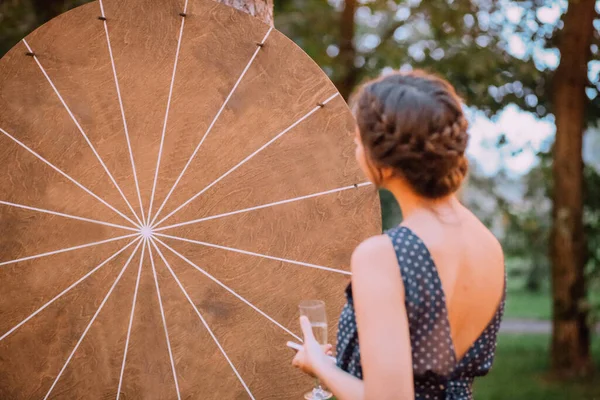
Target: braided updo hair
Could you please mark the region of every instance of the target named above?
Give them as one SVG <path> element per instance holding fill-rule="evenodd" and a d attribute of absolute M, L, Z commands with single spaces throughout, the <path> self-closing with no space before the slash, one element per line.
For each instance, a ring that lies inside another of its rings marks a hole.
<path fill-rule="evenodd" d="M 367 160 L 376 168 L 388 168 L 405 179 L 419 195 L 433 199 L 439 198 L 454 193 L 459 189 L 468 169 L 468 163 L 465 153 L 468 141 L 468 125 L 461 107 L 461 101 L 454 89 L 447 81 L 422 71 L 413 71 L 408 73 L 397 72 L 365 84 L 354 97 L 354 111 L 358 124 L 361 140 L 366 152 Z"/>

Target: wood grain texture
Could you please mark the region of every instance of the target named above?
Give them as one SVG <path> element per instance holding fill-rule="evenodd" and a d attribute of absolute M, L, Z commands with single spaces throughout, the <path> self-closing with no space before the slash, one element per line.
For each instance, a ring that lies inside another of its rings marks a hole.
<path fill-rule="evenodd" d="M 2 90 L 0 96 L 0 127 L 61 170 L 124 213 L 129 215 L 123 201 L 108 179 L 104 171 L 44 76 L 31 57 L 25 56 L 26 47 L 20 43 L 2 59 L 0 66 L 0 86 Z M 29 153 L 3 134 L 0 134 L 0 156 L 3 161 L 4 172 L 0 177 L 0 191 L 5 194 L 3 200 L 89 217 L 105 214 L 105 220 L 112 222 L 122 223 L 126 221 Z M 46 63 L 47 57 L 40 53 L 40 61 Z"/>
<path fill-rule="evenodd" d="M 273 29 L 262 47 L 258 47 L 270 27 L 241 11 L 207 0 L 189 0 L 186 17 L 180 16 L 185 0 L 103 0 L 103 4 L 144 210 L 148 211 L 163 128 L 165 134 L 153 208 L 156 213 L 201 140 L 207 136 L 157 218 L 157 222 L 210 184 L 211 188 L 160 225 L 165 226 L 357 184 L 366 181 L 354 159 L 354 120 L 340 95 L 230 173 L 240 162 L 337 92 L 333 85 L 313 61 L 285 36 Z M 163 237 L 164 242 L 215 278 L 211 279 L 159 244 L 165 258 L 256 399 L 298 399 L 313 381 L 290 366 L 292 352 L 284 346 L 290 335 L 214 281 L 218 281 L 299 336 L 297 304 L 304 299 L 325 299 L 333 342 L 348 275 Z M 379 200 L 372 186 L 362 187 L 168 229 L 160 233 L 271 256 L 348 271 L 352 249 L 366 237 L 380 232 Z M 136 212 L 140 211 L 121 112 L 99 2 L 95 2 L 68 12 L 38 29 L 26 39 L 68 106 Z M 0 60 L 0 127 L 129 217 L 134 218 L 56 94 L 22 42 Z M 48 390 L 132 252 L 133 245 L 0 342 L 0 399 L 42 399 Z M 180 395 L 185 399 L 248 399 L 248 394 L 159 255 L 153 253 Z M 116 397 L 140 259 L 137 253 L 50 394 L 52 399 L 107 399 Z M 0 265 L 0 337 L 128 243 L 132 238 L 7 265 Z M 144 256 L 121 390 L 120 399 L 176 399 L 177 394 L 149 252 Z M 0 133 L 0 200 L 128 226 L 126 220 Z M 0 262 L 113 238 L 131 231 L 0 204 Z M 173 75 L 182 22 L 185 22 L 174 79 Z M 246 68 L 237 88 L 231 91 Z"/>
<path fill-rule="evenodd" d="M 87 280 L 39 314 L 0 343 L 0 365 L 2 378 L 0 388 L 2 398 L 10 399 L 31 398 L 43 398 L 111 285 L 129 254 L 125 254 L 117 258 L 104 269 L 93 275 Z M 42 305 L 45 299 L 28 308 L 29 313 L 24 313 L 22 309 L 1 308 L 3 316 L 16 311 L 24 317 Z M 66 280 L 62 285 L 55 285 L 53 294 L 57 294 L 71 283 Z M 41 266 L 39 270 L 31 267 L 19 272 L 42 273 L 48 270 Z M 19 296 L 36 296 L 36 292 L 23 290 Z M 70 392 L 69 398 L 80 398 L 81 394 Z M 22 289 L 27 288 L 27 281 L 23 281 Z M 101 375 L 106 371 L 99 370 L 94 373 Z M 90 357 L 87 362 L 95 363 Z M 7 281 L 3 278 L 3 286 Z"/>

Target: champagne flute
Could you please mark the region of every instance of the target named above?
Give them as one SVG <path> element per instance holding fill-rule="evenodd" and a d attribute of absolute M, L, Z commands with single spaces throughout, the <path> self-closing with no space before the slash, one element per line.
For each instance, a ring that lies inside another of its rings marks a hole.
<path fill-rule="evenodd" d="M 325 306 L 325 302 L 318 300 L 307 300 L 301 302 L 299 305 L 300 315 L 308 318 L 311 324 L 313 333 L 318 343 L 326 346 L 328 329 Z M 324 389 L 318 379 L 316 379 L 314 388 L 303 397 L 307 400 L 323 400 L 330 399 L 333 397 L 331 393 Z"/>

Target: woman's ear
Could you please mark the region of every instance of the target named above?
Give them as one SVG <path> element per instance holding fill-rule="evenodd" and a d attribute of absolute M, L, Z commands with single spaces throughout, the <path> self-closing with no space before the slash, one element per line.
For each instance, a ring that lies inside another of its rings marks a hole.
<path fill-rule="evenodd" d="M 380 174 L 383 180 L 386 181 L 394 177 L 394 173 L 393 169 L 388 167 L 385 167 L 380 169 Z"/>
<path fill-rule="evenodd" d="M 379 179 L 381 181 L 378 182 L 380 187 L 386 188 L 388 182 L 396 177 L 396 175 L 393 169 L 389 167 L 384 167 L 376 169 L 378 173 Z"/>

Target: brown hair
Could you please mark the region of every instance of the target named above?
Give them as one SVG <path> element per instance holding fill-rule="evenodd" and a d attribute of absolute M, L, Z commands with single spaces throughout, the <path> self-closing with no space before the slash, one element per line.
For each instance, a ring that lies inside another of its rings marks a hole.
<path fill-rule="evenodd" d="M 354 109 L 362 142 L 366 150 L 368 162 L 378 167 L 390 167 L 410 184 L 418 194 L 428 198 L 438 198 L 456 192 L 459 188 L 468 170 L 468 162 L 465 156 L 465 152 L 468 142 L 467 123 L 462 110 L 461 101 L 454 89 L 447 81 L 422 71 L 413 71 L 408 73 L 394 73 L 365 84 L 354 97 Z"/>

